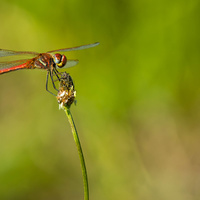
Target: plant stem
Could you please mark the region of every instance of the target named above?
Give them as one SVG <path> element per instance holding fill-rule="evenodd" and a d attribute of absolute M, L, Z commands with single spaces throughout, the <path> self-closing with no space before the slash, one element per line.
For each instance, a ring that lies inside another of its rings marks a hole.
<path fill-rule="evenodd" d="M 88 182 L 87 173 L 84 157 L 80 142 L 74 121 L 72 117 L 72 115 L 70 111 L 70 108 L 68 107 L 63 106 L 63 108 L 68 118 L 68 120 L 70 124 L 72 132 L 77 148 L 78 151 L 81 164 L 83 178 L 84 190 L 84 200 L 89 200 L 89 189 Z"/>

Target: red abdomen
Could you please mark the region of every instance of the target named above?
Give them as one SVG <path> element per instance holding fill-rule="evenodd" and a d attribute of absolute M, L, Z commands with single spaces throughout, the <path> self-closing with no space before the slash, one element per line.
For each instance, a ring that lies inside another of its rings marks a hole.
<path fill-rule="evenodd" d="M 26 63 L 16 66 L 11 67 L 2 69 L 0 69 L 0 74 L 7 73 L 8 72 L 17 70 L 22 69 L 27 69 L 28 67 L 27 68 L 27 63 Z"/>

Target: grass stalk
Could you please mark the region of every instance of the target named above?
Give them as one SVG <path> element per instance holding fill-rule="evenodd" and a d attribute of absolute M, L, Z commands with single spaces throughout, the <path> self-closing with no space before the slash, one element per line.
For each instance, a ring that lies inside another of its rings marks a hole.
<path fill-rule="evenodd" d="M 79 139 L 77 130 L 70 110 L 70 107 L 67 106 L 63 106 L 63 108 L 66 114 L 71 127 L 72 133 L 75 141 L 79 156 L 81 164 L 83 180 L 84 190 L 84 200 L 89 200 L 89 189 L 87 173 L 86 166 L 83 153 L 80 141 Z"/>

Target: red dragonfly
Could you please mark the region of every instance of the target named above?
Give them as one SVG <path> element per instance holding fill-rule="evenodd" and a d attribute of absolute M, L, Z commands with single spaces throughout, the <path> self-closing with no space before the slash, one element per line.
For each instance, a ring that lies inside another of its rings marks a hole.
<path fill-rule="evenodd" d="M 66 68 L 74 66 L 78 64 L 78 60 L 70 60 L 66 58 L 66 56 L 55 52 L 64 52 L 76 50 L 80 50 L 89 48 L 97 46 L 100 43 L 96 42 L 98 43 L 89 44 L 70 48 L 59 49 L 57 50 L 49 51 L 45 53 L 41 53 L 25 51 L 16 51 L 0 49 L 0 57 L 14 56 L 17 55 L 28 55 L 34 57 L 30 59 L 17 60 L 4 62 L 0 62 L 0 74 L 4 74 L 5 73 L 22 69 L 42 69 L 47 70 L 46 89 L 46 90 L 52 94 L 54 94 L 48 90 L 48 80 L 50 75 L 53 87 L 58 91 L 56 88 L 53 77 L 56 76 L 58 80 L 60 80 L 60 76 L 59 78 L 60 73 L 58 72 L 57 68 Z"/>

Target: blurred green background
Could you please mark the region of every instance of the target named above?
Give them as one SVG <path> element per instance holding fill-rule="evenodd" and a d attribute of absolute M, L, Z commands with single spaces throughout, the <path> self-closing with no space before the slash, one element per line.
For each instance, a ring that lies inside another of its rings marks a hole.
<path fill-rule="evenodd" d="M 80 59 L 79 65 L 67 70 L 73 78 L 77 92 L 77 105 L 71 108 L 81 140 L 86 161 L 90 187 L 90 196 L 92 200 L 152 200 L 189 200 L 200 200 L 200 69 L 199 65 L 200 41 L 200 2 L 196 0 L 187 1 L 179 0 L 168 1 L 118 0 L 85 1 L 77 0 L 41 0 L 30 1 L 24 0 L 1 0 L 0 5 L 1 30 L 0 35 L 0 48 L 5 49 L 44 52 L 56 49 L 69 47 L 96 42 L 100 42 L 99 46 L 85 50 L 66 53 L 68 58 Z M 45 91 L 46 72 L 41 70 L 21 70 L 0 76 L 0 200 L 46 200 L 83 199 L 82 177 L 79 159 L 67 119 L 63 111 L 59 110 L 56 98 Z"/>

